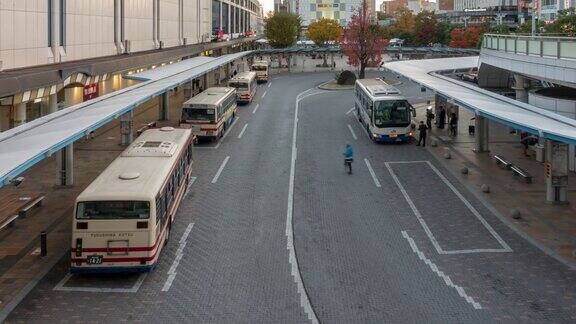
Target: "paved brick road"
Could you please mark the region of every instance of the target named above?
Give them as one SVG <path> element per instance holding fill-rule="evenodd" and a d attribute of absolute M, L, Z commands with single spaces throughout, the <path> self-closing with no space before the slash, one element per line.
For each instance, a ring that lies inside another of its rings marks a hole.
<path fill-rule="evenodd" d="M 567 268 L 514 234 L 423 149 L 412 145 L 377 145 L 370 142 L 352 114 L 345 115 L 353 104 L 353 92 L 324 92 L 302 100 L 299 114 L 294 199 L 294 230 L 296 251 L 304 284 L 315 313 L 321 322 L 455 322 L 528 321 L 574 322 L 576 313 L 574 297 L 576 278 Z M 282 75 L 259 89 L 257 102 L 240 107 L 238 122 L 216 150 L 213 144 L 202 145 L 196 151 L 194 175 L 197 179 L 180 209 L 170 242 L 155 271 L 146 276 L 137 292 L 85 292 L 54 290 L 66 275 L 68 260 L 62 260 L 17 307 L 8 320 L 12 322 L 82 321 L 101 322 L 135 321 L 150 322 L 282 322 L 299 323 L 307 321 L 289 265 L 285 230 L 295 96 L 332 76 L 327 73 Z M 94 277 L 82 278 L 82 286 L 131 288 L 139 278 L 119 276 L 113 280 Z M 353 176 L 347 175 L 342 164 L 341 152 L 346 141 L 353 143 L 356 153 Z M 420 222 L 385 163 L 391 161 L 430 161 L 454 190 L 427 163 L 389 164 L 421 218 Z M 431 242 L 431 234 L 444 252 L 480 249 L 503 249 L 502 241 L 512 252 L 441 254 Z M 169 291 L 163 292 L 179 248 L 183 253 Z M 418 89 L 408 84 L 401 86 L 410 97 L 421 96 Z M 376 186 L 364 160 L 369 161 L 382 187 Z M 179 240 L 194 223 L 183 248 Z M 227 162 L 216 182 L 212 180 L 226 158 Z M 64 287 L 81 283 L 73 277 Z M 354 130 L 357 140 L 352 138 L 348 125 Z M 422 219 L 430 231 L 425 232 Z"/>

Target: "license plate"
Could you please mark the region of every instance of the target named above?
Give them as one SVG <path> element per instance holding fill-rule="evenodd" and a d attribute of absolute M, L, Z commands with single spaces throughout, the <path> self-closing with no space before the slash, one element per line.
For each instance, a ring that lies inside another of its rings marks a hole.
<path fill-rule="evenodd" d="M 397 133 L 395 132 L 390 132 L 389 135 L 389 137 L 394 138 L 398 137 L 397 136 Z"/>
<path fill-rule="evenodd" d="M 89 255 L 91 256 L 87 256 L 87 264 L 91 265 L 102 264 L 103 260 L 103 256 L 101 255 Z"/>

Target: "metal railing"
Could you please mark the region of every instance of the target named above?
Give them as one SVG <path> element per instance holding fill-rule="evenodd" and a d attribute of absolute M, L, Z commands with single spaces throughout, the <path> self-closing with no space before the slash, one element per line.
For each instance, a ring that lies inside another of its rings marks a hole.
<path fill-rule="evenodd" d="M 550 58 L 565 59 L 576 60 L 576 37 L 547 36 L 539 35 L 538 36 L 520 35 L 484 34 L 483 39 L 482 48 L 507 52 L 522 55 L 536 56 Z"/>

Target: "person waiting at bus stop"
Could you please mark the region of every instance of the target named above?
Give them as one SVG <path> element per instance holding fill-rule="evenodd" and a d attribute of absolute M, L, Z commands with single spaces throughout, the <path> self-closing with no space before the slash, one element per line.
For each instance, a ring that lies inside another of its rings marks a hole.
<path fill-rule="evenodd" d="M 458 119 L 455 113 L 451 113 L 451 115 L 449 123 L 450 128 L 449 126 L 450 133 L 452 136 L 456 136 L 457 131 Z"/>
<path fill-rule="evenodd" d="M 426 141 L 427 131 L 427 127 L 424 123 L 423 121 L 420 121 L 418 128 L 419 133 L 419 137 L 417 146 L 420 146 L 422 142 L 422 146 L 425 147 Z"/>

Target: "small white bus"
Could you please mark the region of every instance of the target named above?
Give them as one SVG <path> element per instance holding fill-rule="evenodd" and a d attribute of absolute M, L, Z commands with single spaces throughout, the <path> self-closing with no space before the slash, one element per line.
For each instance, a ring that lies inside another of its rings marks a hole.
<path fill-rule="evenodd" d="M 257 86 L 256 76 L 256 72 L 241 72 L 229 80 L 228 86 L 237 89 L 237 103 L 250 103 L 255 95 Z"/>
<path fill-rule="evenodd" d="M 236 89 L 229 87 L 212 87 L 193 97 L 183 104 L 181 123 L 181 127 L 190 127 L 194 135 L 200 138 L 208 138 L 213 140 L 221 138 L 234 119 L 237 110 L 236 93 Z"/>
<path fill-rule="evenodd" d="M 252 65 L 251 70 L 256 72 L 258 82 L 266 82 L 268 81 L 269 73 L 269 62 L 264 60 L 255 60 Z"/>
<path fill-rule="evenodd" d="M 159 129 L 151 129 L 144 132 L 89 185 L 76 199 L 73 218 L 71 256 L 71 272 L 139 272 L 153 269 L 168 238 L 176 212 L 189 183 L 192 167 L 193 136 L 189 129 L 175 129 L 170 126 Z"/>
<path fill-rule="evenodd" d="M 380 79 L 358 79 L 355 85 L 355 106 L 358 117 L 364 126 L 371 139 L 376 142 L 407 142 L 412 138 L 414 126 L 411 119 L 415 116 L 415 110 L 401 94 L 399 90 Z"/>

